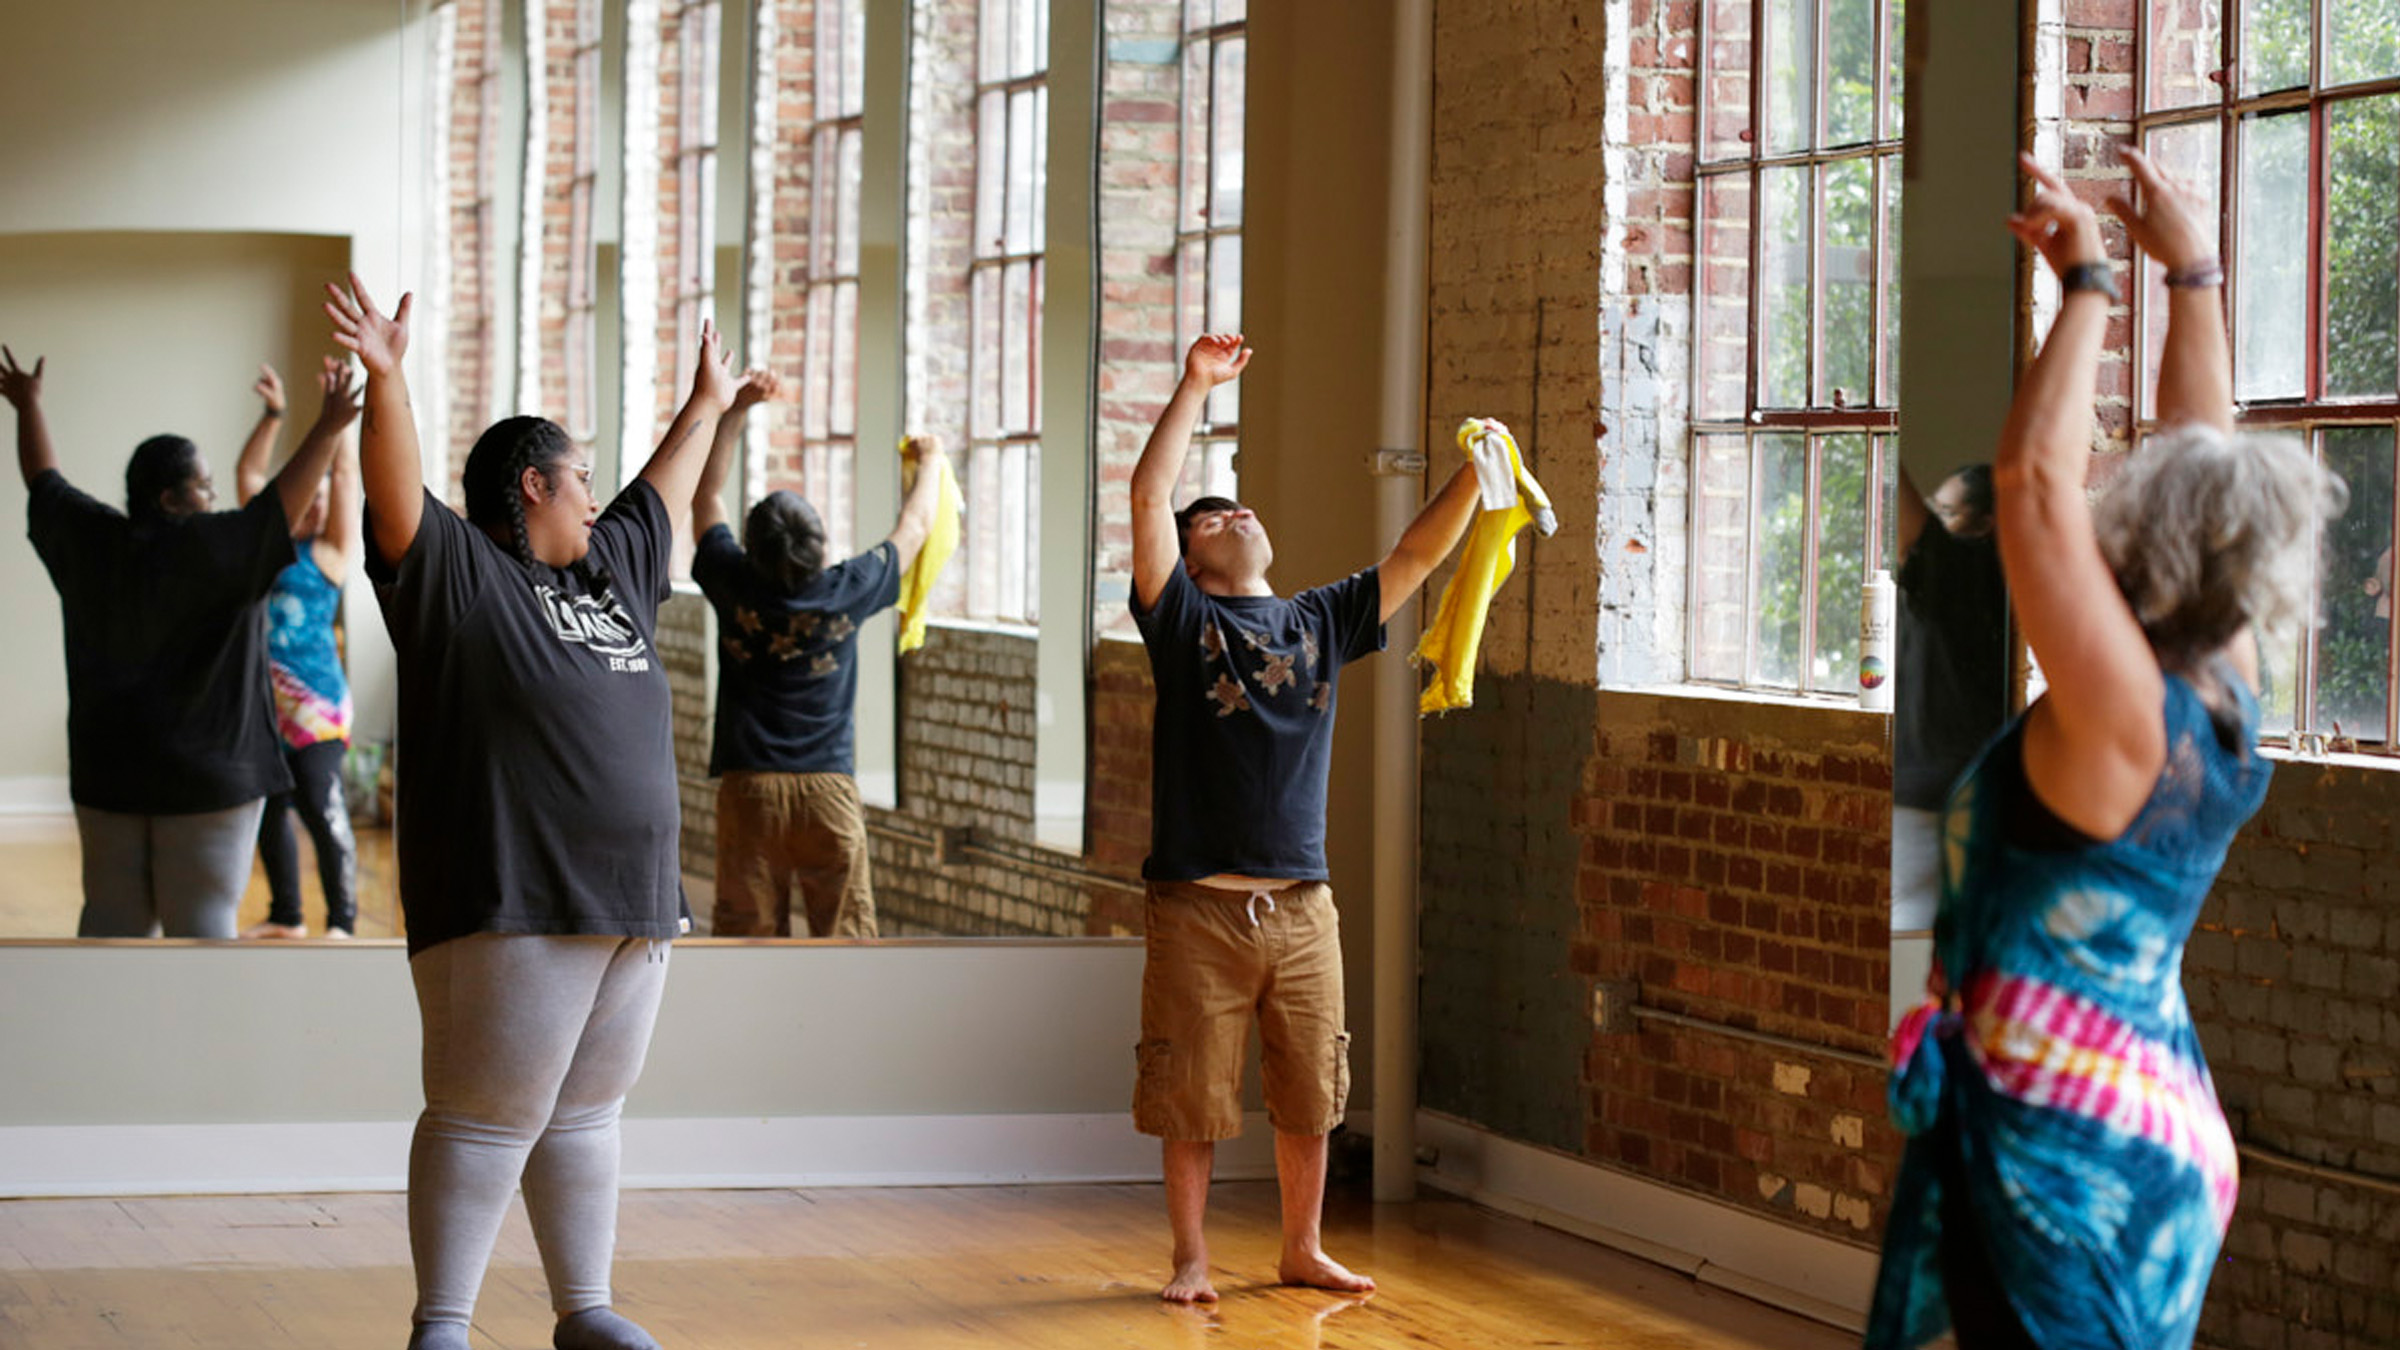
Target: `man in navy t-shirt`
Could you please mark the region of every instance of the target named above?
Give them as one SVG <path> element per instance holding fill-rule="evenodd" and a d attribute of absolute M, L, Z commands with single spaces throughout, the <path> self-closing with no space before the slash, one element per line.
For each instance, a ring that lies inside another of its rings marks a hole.
<path fill-rule="evenodd" d="M 712 933 L 717 936 L 789 936 L 796 892 L 809 937 L 873 938 L 877 933 L 862 807 L 854 775 L 854 708 L 857 684 L 856 633 L 868 617 L 896 602 L 901 580 L 931 531 L 937 499 L 939 472 L 921 471 L 889 538 L 856 557 L 826 566 L 824 525 L 806 501 L 787 490 L 770 493 L 750 509 L 740 543 L 726 522 L 721 495 L 751 407 L 773 396 L 779 383 L 771 373 L 752 370 L 722 418 L 695 493 L 693 578 L 716 610 L 720 640 L 717 707 L 710 773 L 718 777 L 716 883 Z M 910 443 L 919 456 L 943 454 L 929 437 Z"/>
<path fill-rule="evenodd" d="M 1323 846 L 1326 789 L 1340 668 L 1384 646 L 1384 624 L 1458 542 L 1476 507 L 1476 478 L 1464 465 L 1377 567 L 1285 598 L 1266 579 L 1274 551 L 1256 515 L 1232 500 L 1205 496 L 1176 513 L 1170 502 L 1209 391 L 1237 377 L 1251 357 L 1238 335 L 1205 335 L 1189 349 L 1182 378 L 1132 476 L 1134 583 L 1130 605 L 1148 650 L 1158 697 L 1153 730 L 1152 850 L 1146 862 L 1145 969 L 1134 1117 L 1138 1129 L 1162 1137 L 1175 1270 L 1161 1297 L 1183 1303 L 1214 1301 L 1202 1224 L 1216 1141 L 1239 1134 L 1243 1049 L 1254 1012 L 1262 1041 L 1262 1077 L 1285 1204 L 1281 1282 L 1360 1293 L 1375 1286 L 1325 1255 L 1319 1231 L 1329 1136 L 1346 1108 L 1348 1068 L 1338 924 Z"/>

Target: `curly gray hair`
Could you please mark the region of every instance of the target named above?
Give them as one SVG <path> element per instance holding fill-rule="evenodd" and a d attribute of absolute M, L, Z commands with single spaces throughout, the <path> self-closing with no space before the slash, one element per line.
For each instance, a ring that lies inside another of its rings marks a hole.
<path fill-rule="evenodd" d="M 2188 669 L 2226 645 L 2247 626 L 2267 637 L 2287 636 L 2308 614 L 2316 525 L 2346 509 L 2348 492 L 2340 477 L 2316 463 L 2298 439 L 2283 435 L 2226 432 L 2194 423 L 2149 436 L 2107 489 L 2095 508 L 2095 524 L 2103 555 L 2163 665 Z"/>

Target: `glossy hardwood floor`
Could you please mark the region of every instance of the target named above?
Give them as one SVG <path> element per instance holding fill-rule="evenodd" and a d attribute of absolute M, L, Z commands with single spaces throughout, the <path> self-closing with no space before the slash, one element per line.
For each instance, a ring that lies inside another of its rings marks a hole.
<path fill-rule="evenodd" d="M 1163 1306 L 1154 1295 L 1166 1272 L 1161 1191 L 1150 1185 L 635 1193 L 625 1196 L 617 1271 L 618 1306 L 674 1350 L 804 1350 L 811 1347 L 1158 1347 L 1162 1348 L 1605 1347 L 1611 1350 L 1835 1350 L 1855 1338 L 1561 1234 L 1443 1198 L 1380 1208 L 1337 1195 L 1328 1215 L 1328 1251 L 1379 1279 L 1381 1290 L 1365 1299 L 1274 1286 L 1275 1196 L 1268 1182 L 1219 1185 L 1210 1225 L 1221 1303 L 1204 1311 Z M 400 1350 L 411 1294 L 402 1197 L 355 1195 L 0 1202 L 0 1346 L 13 1350 L 156 1350 L 165 1348 Z M 503 1233 L 476 1317 L 476 1350 L 549 1346 L 547 1300 L 527 1225 L 516 1211 Z"/>

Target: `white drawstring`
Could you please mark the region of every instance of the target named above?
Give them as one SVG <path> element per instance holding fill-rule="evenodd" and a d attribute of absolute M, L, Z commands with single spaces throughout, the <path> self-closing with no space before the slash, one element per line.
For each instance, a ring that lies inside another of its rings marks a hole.
<path fill-rule="evenodd" d="M 1276 902 L 1272 894 L 1262 890 L 1252 892 L 1246 904 L 1246 912 L 1253 927 L 1261 925 L 1257 906 L 1263 901 L 1269 913 L 1275 912 L 1277 908 Z"/>

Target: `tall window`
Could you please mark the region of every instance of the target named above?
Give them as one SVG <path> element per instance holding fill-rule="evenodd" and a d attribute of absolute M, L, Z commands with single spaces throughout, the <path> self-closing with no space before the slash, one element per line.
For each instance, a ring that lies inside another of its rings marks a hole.
<path fill-rule="evenodd" d="M 1895 430 L 1901 108 L 1900 0 L 1703 0 L 1696 211 L 1689 674 L 1695 680 L 1802 693 L 1848 694 L 1855 690 L 1860 595 L 1872 569 L 1890 565 L 1889 487 L 1898 455 Z"/>
<path fill-rule="evenodd" d="M 1048 0 L 981 0 L 977 82 L 975 235 L 970 273 L 970 438 L 966 460 L 966 609 L 969 617 L 1031 624 L 1038 619 L 1040 375 L 1046 182 Z"/>
<path fill-rule="evenodd" d="M 1246 0 L 1184 0 L 1179 209 L 1176 248 L 1178 357 L 1200 333 L 1240 331 L 1246 56 Z M 1217 387 L 1206 404 L 1182 485 L 1186 496 L 1236 496 L 1235 454 L 1238 448 L 1239 381 Z"/>
<path fill-rule="evenodd" d="M 807 240 L 806 343 L 800 394 L 802 493 L 817 505 L 827 527 L 829 551 L 840 556 L 850 550 L 854 468 L 856 464 L 861 147 L 863 135 L 865 14 L 862 0 L 817 0 L 815 22 L 815 119 L 810 130 L 811 192 Z"/>
<path fill-rule="evenodd" d="M 2248 0 L 2226 7 L 2146 0 L 2141 49 L 2139 137 L 2149 153 L 2218 206 L 2231 319 L 2238 419 L 2245 427 L 2297 434 L 2351 488 L 2349 511 L 2324 528 L 2315 576 L 2315 624 L 2292 645 L 2265 654 L 2268 729 L 2384 750 L 2393 749 L 2399 643 L 2392 620 L 2395 432 L 2400 426 L 2400 9 L 2362 0 Z M 2147 391 L 2154 387 L 2166 301 L 2157 268 L 2146 268 L 2136 330 L 2145 378 L 2141 431 L 2156 426 Z"/>
<path fill-rule="evenodd" d="M 691 374 L 700 322 L 715 314 L 715 209 L 717 198 L 718 107 L 721 16 L 719 0 L 687 0 L 676 11 L 675 28 L 679 65 L 676 116 L 677 249 L 672 360 L 675 380 L 666 395 L 670 408 Z"/>

